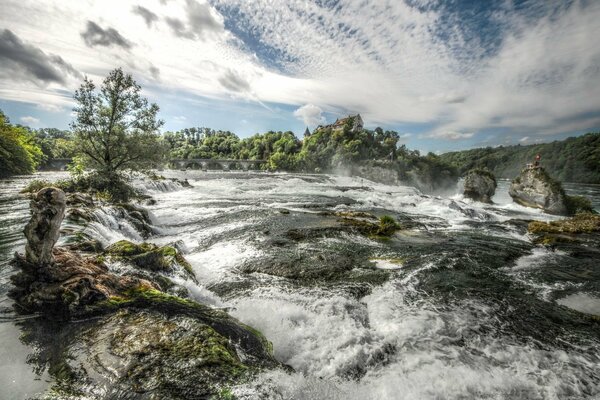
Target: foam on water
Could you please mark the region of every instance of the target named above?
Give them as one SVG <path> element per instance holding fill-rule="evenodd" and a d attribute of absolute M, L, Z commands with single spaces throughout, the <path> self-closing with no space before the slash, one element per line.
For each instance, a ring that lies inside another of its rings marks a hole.
<path fill-rule="evenodd" d="M 410 300 L 411 285 L 403 286 L 391 281 L 359 302 L 335 294 L 310 291 L 289 293 L 272 288 L 258 293 L 250 299 L 236 300 L 234 314 L 263 331 L 273 342 L 276 356 L 296 369 L 298 373 L 269 372 L 261 375 L 256 382 L 233 389 L 239 398 L 250 398 L 264 392 L 268 398 L 297 399 L 375 399 L 390 398 L 409 399 L 432 398 L 508 398 L 553 399 L 584 395 L 599 388 L 582 385 L 581 381 L 594 375 L 596 366 L 593 362 L 577 354 L 570 354 L 561 350 L 546 350 L 516 343 L 510 337 L 474 335 L 483 326 L 491 325 L 494 311 L 476 302 L 462 303 L 450 308 L 439 309 L 428 299 Z M 343 379 L 347 374 L 359 379 Z M 277 310 L 275 319 L 271 310 Z"/>
<path fill-rule="evenodd" d="M 600 298 L 586 293 L 576 293 L 557 300 L 557 303 L 565 306 L 580 312 L 595 315 L 600 316 Z"/>

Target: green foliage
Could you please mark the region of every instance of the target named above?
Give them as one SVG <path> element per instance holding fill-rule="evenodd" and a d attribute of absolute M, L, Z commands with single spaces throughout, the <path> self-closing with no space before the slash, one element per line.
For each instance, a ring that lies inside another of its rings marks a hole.
<path fill-rule="evenodd" d="M 588 213 L 579 213 L 572 218 L 549 222 L 533 221 L 528 224 L 528 231 L 535 234 L 546 233 L 588 233 L 600 231 L 600 216 Z"/>
<path fill-rule="evenodd" d="M 77 176 L 73 176 L 71 179 L 61 180 L 54 182 L 50 182 L 42 180 L 33 180 L 20 192 L 25 193 L 34 193 L 45 187 L 51 186 L 59 188 L 68 193 L 81 192 L 86 192 L 97 195 L 102 200 L 115 203 L 123 203 L 128 201 L 133 198 L 138 198 L 142 195 L 119 175 L 109 176 L 95 172 L 91 172 Z"/>
<path fill-rule="evenodd" d="M 76 150 L 84 167 L 97 170 L 99 175 L 111 180 L 125 170 L 144 170 L 150 168 L 164 157 L 158 131 L 163 122 L 157 119 L 159 108 L 156 104 L 149 104 L 147 100 L 140 95 L 141 88 L 130 75 L 124 73 L 120 68 L 111 71 L 98 91 L 92 81 L 86 78 L 74 96 L 77 103 L 75 109 L 76 119 L 71 126 L 75 136 Z"/>
<path fill-rule="evenodd" d="M 378 235 L 383 236 L 388 236 L 392 235 L 395 231 L 399 230 L 401 227 L 392 216 L 385 215 L 380 218 Z"/>
<path fill-rule="evenodd" d="M 5 177 L 18 174 L 28 174 L 33 173 L 43 158 L 43 154 L 35 139 L 35 135 L 28 129 L 24 127 L 11 125 L 8 118 L 0 109 L 0 177 Z"/>
<path fill-rule="evenodd" d="M 518 175 L 525 164 L 533 162 L 537 153 L 542 156 L 541 165 L 552 175 L 561 181 L 581 183 L 600 183 L 600 133 L 589 133 L 581 136 L 569 138 L 565 140 L 542 144 L 523 146 L 519 145 L 511 146 L 501 146 L 494 148 L 489 147 L 448 153 L 441 155 L 441 159 L 460 169 L 461 173 L 477 167 L 486 167 L 494 173 L 497 177 L 510 179 Z"/>
<path fill-rule="evenodd" d="M 75 146 L 73 134 L 69 131 L 52 128 L 42 128 L 34 131 L 35 142 L 40 148 L 43 154 L 41 165 L 42 168 L 46 166 L 49 160 L 59 158 L 71 158 L 75 156 Z"/>
<path fill-rule="evenodd" d="M 497 181 L 495 176 L 489 169 L 485 168 L 475 168 L 470 170 L 465 174 L 467 175 L 472 173 L 484 176 L 489 178 L 494 182 L 494 186 L 497 187 Z"/>
<path fill-rule="evenodd" d="M 569 215 L 574 215 L 580 213 L 595 213 L 591 201 L 587 198 L 583 196 L 573 196 L 565 195 L 565 201 L 567 209 Z"/>

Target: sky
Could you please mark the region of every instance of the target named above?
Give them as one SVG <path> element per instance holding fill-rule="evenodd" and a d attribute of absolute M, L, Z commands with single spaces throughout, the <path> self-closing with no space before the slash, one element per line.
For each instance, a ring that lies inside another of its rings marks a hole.
<path fill-rule="evenodd" d="M 404 144 L 422 151 L 442 152 L 476 147 L 547 142 L 600 129 L 600 1 L 360 0 L 23 0 L 0 0 L 0 107 L 13 122 L 29 126 L 67 128 L 72 118 L 73 94 L 86 76 L 99 85 L 110 70 L 120 67 L 134 76 L 148 99 L 160 106 L 165 131 L 197 126 L 232 131 L 243 137 L 272 130 L 291 130 L 301 137 L 307 125 L 311 129 L 349 114 L 361 113 L 367 129 L 381 128 L 398 131 Z"/>

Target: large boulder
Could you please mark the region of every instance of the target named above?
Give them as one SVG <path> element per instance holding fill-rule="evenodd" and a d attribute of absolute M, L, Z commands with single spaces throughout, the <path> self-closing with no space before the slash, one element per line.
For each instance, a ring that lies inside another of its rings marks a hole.
<path fill-rule="evenodd" d="M 60 189 L 52 187 L 47 187 L 40 190 L 34 195 L 30 205 L 31 211 L 31 218 L 24 231 L 27 240 L 26 249 L 26 259 L 30 264 L 39 265 L 50 265 L 53 261 L 53 256 L 52 251 L 54 246 L 60 235 L 60 226 L 64 217 L 66 205 L 65 193 Z"/>
<path fill-rule="evenodd" d="M 513 180 L 509 189 L 509 194 L 515 202 L 523 206 L 541 209 L 550 214 L 563 215 L 569 214 L 567 203 L 567 197 L 560 183 L 550 177 L 542 167 L 537 168 L 526 168 L 521 171 L 520 175 Z"/>
<path fill-rule="evenodd" d="M 464 185 L 464 196 L 480 202 L 488 203 L 492 203 L 491 199 L 495 193 L 497 185 L 496 179 L 492 173 L 486 170 L 478 169 L 473 169 L 468 172 L 465 178 Z"/>

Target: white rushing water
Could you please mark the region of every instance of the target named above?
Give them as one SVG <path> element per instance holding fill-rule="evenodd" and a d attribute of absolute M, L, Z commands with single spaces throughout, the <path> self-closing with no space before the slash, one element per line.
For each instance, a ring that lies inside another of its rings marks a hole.
<path fill-rule="evenodd" d="M 600 298 L 578 281 L 540 279 L 545 269 L 562 265 L 570 255 L 532 246 L 524 231 L 504 222 L 514 219 L 557 219 L 512 203 L 507 193 L 507 182 L 501 181 L 493 205 L 475 203 L 455 193 L 445 197 L 425 196 L 412 187 L 386 186 L 358 178 L 285 174 L 174 172 L 164 173 L 189 179 L 191 188 L 169 181 L 141 181 L 136 183 L 157 201 L 148 207 L 155 234 L 148 241 L 161 245 L 176 243 L 193 268 L 199 283 L 174 277 L 198 302 L 225 309 L 239 320 L 261 331 L 272 344 L 276 359 L 292 367 L 295 372 L 265 371 L 251 381 L 230 388 L 238 399 L 574 399 L 592 398 L 600 393 L 600 350 L 582 341 L 562 348 L 550 340 L 543 343 L 522 333 L 501 316 L 520 305 L 500 291 L 486 298 L 478 286 L 467 287 L 468 296 L 453 296 L 453 287 L 462 285 L 452 274 L 463 263 L 493 250 L 494 242 L 505 241 L 507 246 L 523 245 L 519 255 L 490 272 L 487 265 L 475 265 L 501 282 L 510 281 L 535 301 L 593 315 L 600 315 Z M 293 244 L 290 258 L 342 248 L 346 251 L 368 251 L 373 267 L 391 275 L 385 283 L 372 285 L 367 293 L 355 296 L 346 284 L 301 284 L 276 275 L 241 272 L 245 265 L 262 262 L 278 250 L 269 240 L 280 224 L 293 228 L 296 221 L 310 220 L 309 226 L 321 226 L 310 218 L 322 210 L 375 212 L 395 215 L 415 222 L 415 227 L 399 234 L 401 255 L 388 243 L 349 233 Z M 94 210 L 94 220 L 83 231 L 106 246 L 123 239 L 139 242 L 143 240 L 134 227 L 109 206 Z M 425 281 L 438 278 L 441 285 L 447 283 L 445 295 L 424 288 Z M 464 235 L 478 235 L 493 240 L 456 247 Z M 411 246 L 432 243 L 433 253 L 409 253 Z M 465 274 L 466 279 L 481 272 L 477 269 Z"/>
<path fill-rule="evenodd" d="M 273 344 L 276 357 L 295 369 L 296 373 L 264 372 L 253 382 L 234 388 L 233 392 L 240 398 L 326 399 L 515 398 L 540 399 L 581 398 L 591 389 L 579 380 L 597 374 L 593 358 L 520 342 L 503 333 L 475 334 L 481 327 L 494 325 L 495 310 L 475 299 L 452 305 L 441 305 L 417 289 L 418 280 L 430 265 L 423 265 L 419 270 L 403 271 L 402 266 L 383 260 L 376 261 L 378 266 L 395 271 L 391 280 L 359 300 L 334 289 L 321 287 L 291 287 L 281 278 L 258 274 L 259 286 L 223 299 L 206 289 L 215 283 L 240 280 L 237 268 L 262 254 L 261 240 L 253 240 L 265 213 L 283 209 L 306 213 L 314 212 L 306 206 L 315 202 L 327 203 L 331 199 L 348 198 L 351 205 L 331 205 L 332 210 L 368 211 L 381 209 L 414 215 L 430 230 L 462 230 L 472 221 L 502 222 L 512 218 L 555 219 L 536 210 L 527 209 L 511 202 L 506 194 L 506 183 L 502 183 L 493 206 L 464 200 L 459 194 L 449 198 L 422 196 L 415 188 L 386 186 L 356 178 L 307 179 L 283 174 L 266 176 L 257 173 L 253 178 L 205 174 L 197 177 L 188 176 L 193 187 L 174 191 L 151 190 L 158 203 L 152 209 L 161 236 L 154 240 L 160 244 L 181 241 L 201 285 L 190 290 L 198 300 L 229 308 L 232 315 L 263 332 Z M 520 274 L 521 269 L 535 268 L 543 258 L 556 256 L 542 249 L 537 249 L 506 268 L 506 272 L 526 281 Z M 579 310 L 597 310 L 597 298 L 572 296 L 558 302 Z M 509 229 L 503 234 L 509 238 L 527 238 Z"/>

